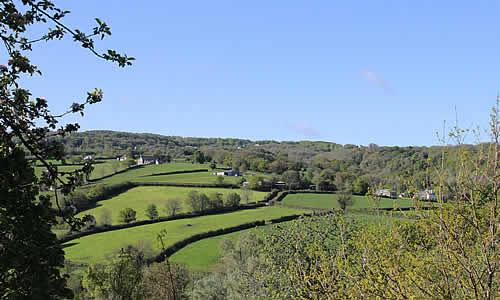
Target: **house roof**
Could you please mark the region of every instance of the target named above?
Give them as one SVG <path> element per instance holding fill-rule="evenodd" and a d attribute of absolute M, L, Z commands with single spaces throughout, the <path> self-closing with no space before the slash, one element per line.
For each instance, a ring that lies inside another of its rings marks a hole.
<path fill-rule="evenodd" d="M 141 156 L 143 160 L 155 160 L 154 156 Z"/>

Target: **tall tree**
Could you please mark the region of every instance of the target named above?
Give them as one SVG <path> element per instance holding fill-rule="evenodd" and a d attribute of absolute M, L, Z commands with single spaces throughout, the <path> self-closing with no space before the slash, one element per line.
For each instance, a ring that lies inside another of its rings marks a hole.
<path fill-rule="evenodd" d="M 86 98 L 80 103 L 72 103 L 66 112 L 55 114 L 49 110 L 47 100 L 41 96 L 33 99 L 29 90 L 22 88 L 21 79 L 35 75 L 41 75 L 41 71 L 27 58 L 35 43 L 59 40 L 68 34 L 78 44 L 100 58 L 118 63 L 122 67 L 130 64 L 133 59 L 112 50 L 102 53 L 95 48 L 93 37 L 103 38 L 111 34 L 110 29 L 105 23 L 96 18 L 97 25 L 90 34 L 77 29 L 72 29 L 63 23 L 63 18 L 70 12 L 57 7 L 50 1 L 21 0 L 23 1 L 6 0 L 0 2 L 0 35 L 8 57 L 8 65 L 0 65 L 0 278 L 0 298 L 5 299 L 47 299 L 71 297 L 71 292 L 65 288 L 65 278 L 58 269 L 63 266 L 64 254 L 55 236 L 50 229 L 55 222 L 56 213 L 51 206 L 50 197 L 37 195 L 41 188 L 53 187 L 56 205 L 60 208 L 59 213 L 75 230 L 85 222 L 62 213 L 57 191 L 67 195 L 81 182 L 84 175 L 92 171 L 92 164 L 87 160 L 81 168 L 71 172 L 61 172 L 51 160 L 63 160 L 65 156 L 63 146 L 53 138 L 62 137 L 79 129 L 79 124 L 67 124 L 58 128 L 58 123 L 64 116 L 74 113 L 83 114 L 86 105 L 102 101 L 102 91 L 97 89 L 87 93 Z M 24 154 L 25 151 L 46 168 L 40 179 L 36 177 Z M 38 38 L 32 39 L 28 32 L 39 32 L 44 30 L 43 23 L 50 27 Z M 41 126 L 39 120 L 43 120 L 45 125 Z"/>

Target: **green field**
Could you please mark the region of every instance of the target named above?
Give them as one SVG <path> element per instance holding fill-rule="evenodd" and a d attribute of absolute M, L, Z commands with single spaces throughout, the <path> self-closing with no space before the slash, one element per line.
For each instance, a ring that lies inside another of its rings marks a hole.
<path fill-rule="evenodd" d="M 146 183 L 164 183 L 168 182 L 173 183 L 180 183 L 203 184 L 212 184 L 216 183 L 216 179 L 218 176 L 213 175 L 213 170 L 208 172 L 201 172 L 191 173 L 177 174 L 156 176 L 142 177 L 136 178 L 132 180 L 133 182 Z M 235 184 L 239 183 L 241 179 L 247 177 L 229 176 L 225 176 L 223 182 L 229 184 Z"/>
<path fill-rule="evenodd" d="M 91 174 L 90 179 L 94 179 L 102 177 L 124 169 L 124 168 L 119 162 L 114 159 L 97 159 L 93 165 L 94 169 Z M 51 162 L 57 165 L 59 171 L 72 171 L 76 169 L 80 168 L 84 165 L 59 165 L 54 161 Z M 40 165 L 35 166 L 35 174 L 39 177 L 46 168 Z"/>
<path fill-rule="evenodd" d="M 125 208 L 129 207 L 137 211 L 137 220 L 143 220 L 147 219 L 145 212 L 148 205 L 152 204 L 156 204 L 160 216 L 166 216 L 165 207 L 166 203 L 174 199 L 179 199 L 181 203 L 181 212 L 190 212 L 189 208 L 184 203 L 189 192 L 195 190 L 209 195 L 211 193 L 221 193 L 223 200 L 228 193 L 236 193 L 241 194 L 241 189 L 207 188 L 197 188 L 175 187 L 154 186 L 150 187 L 143 186 L 131 189 L 117 196 L 110 199 L 98 202 L 98 207 L 82 212 L 77 216 L 82 216 L 88 214 L 94 215 L 98 222 L 104 208 L 111 210 L 113 220 L 113 224 L 118 224 L 118 219 L 119 211 Z M 263 192 L 252 191 L 250 194 L 250 202 L 263 200 L 267 193 Z"/>
<path fill-rule="evenodd" d="M 112 176 L 102 180 L 98 183 L 115 184 L 120 183 L 128 181 L 133 182 L 155 182 L 157 178 L 160 178 L 164 176 L 149 176 L 149 175 L 169 172 L 184 171 L 199 169 L 209 169 L 209 166 L 206 164 L 195 164 L 184 162 L 177 162 L 173 163 L 167 163 L 156 165 L 146 165 L 146 166 L 130 170 L 126 172 Z"/>
<path fill-rule="evenodd" d="M 170 261 L 182 264 L 191 271 L 214 271 L 221 263 L 221 259 L 223 256 L 219 246 L 221 241 L 225 239 L 231 239 L 235 243 L 236 243 L 240 235 L 244 232 L 257 229 L 254 228 L 235 232 L 201 240 L 190 244 L 175 253 L 170 257 Z"/>
<path fill-rule="evenodd" d="M 271 226 L 261 226 L 261 227 L 235 232 L 229 234 L 208 238 L 192 243 L 181 249 L 170 257 L 170 261 L 185 265 L 189 270 L 194 271 L 210 272 L 218 269 L 222 263 L 221 259 L 223 255 L 220 249 L 220 244 L 223 239 L 231 239 L 235 244 L 242 233 L 254 230 L 259 232 L 271 228 Z M 401 212 L 381 212 L 378 214 L 365 214 L 357 212 L 355 213 L 346 215 L 346 219 L 352 219 L 363 226 L 365 224 L 376 223 L 389 225 L 395 221 L 407 220 Z M 281 227 L 286 226 L 289 222 L 281 223 Z"/>
<path fill-rule="evenodd" d="M 177 241 L 181 240 L 196 234 L 208 231 L 235 226 L 246 223 L 259 220 L 267 220 L 283 216 L 304 213 L 309 211 L 283 207 L 262 207 L 257 209 L 243 210 L 225 214 L 204 216 L 186 219 L 169 221 L 102 233 L 95 234 L 71 241 L 65 244 L 71 246 L 64 249 L 67 260 L 88 263 L 105 263 L 110 256 L 123 247 L 128 244 L 134 244 L 141 240 L 146 241 L 151 241 L 155 251 L 159 251 L 160 247 L 156 237 L 161 230 L 166 230 L 167 234 L 166 242 L 166 246 L 170 245 Z"/>
<path fill-rule="evenodd" d="M 326 209 L 333 208 L 339 208 L 337 201 L 334 199 L 338 196 L 334 194 L 325 194 L 303 193 L 299 193 L 295 194 L 288 194 L 282 201 L 282 203 L 287 204 L 315 208 L 322 208 Z M 354 204 L 350 207 L 353 209 L 369 208 L 373 207 L 388 208 L 399 207 L 397 208 L 413 207 L 415 203 L 410 199 L 396 199 L 380 198 L 380 202 L 378 204 L 373 202 L 369 197 L 353 195 Z"/>

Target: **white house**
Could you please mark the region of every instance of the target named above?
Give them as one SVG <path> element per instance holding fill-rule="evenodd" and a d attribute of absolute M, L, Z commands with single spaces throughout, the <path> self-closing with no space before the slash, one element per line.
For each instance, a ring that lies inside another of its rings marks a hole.
<path fill-rule="evenodd" d="M 416 195 L 418 199 L 425 200 L 433 201 L 437 200 L 437 198 L 435 192 L 432 190 L 425 190 L 423 191 L 419 191 L 417 195 Z"/>
<path fill-rule="evenodd" d="M 159 161 L 152 156 L 143 156 L 141 154 L 137 161 L 137 164 L 140 165 L 155 164 L 159 164 Z"/>
<path fill-rule="evenodd" d="M 228 170 L 230 171 L 226 171 L 214 173 L 214 175 L 221 176 L 244 176 L 244 174 L 238 171 L 232 170 Z"/>
<path fill-rule="evenodd" d="M 396 192 L 391 190 L 385 189 L 381 189 L 383 190 L 378 190 L 375 194 L 376 196 L 383 197 L 396 198 L 397 196 Z"/>

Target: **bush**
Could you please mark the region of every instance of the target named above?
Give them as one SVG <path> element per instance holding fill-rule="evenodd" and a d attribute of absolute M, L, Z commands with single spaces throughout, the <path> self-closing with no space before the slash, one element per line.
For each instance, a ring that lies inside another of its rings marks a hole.
<path fill-rule="evenodd" d="M 181 209 L 181 201 L 178 199 L 172 199 L 168 201 L 167 202 L 165 205 L 165 209 L 167 213 L 169 216 L 173 216 L 177 214 Z"/>
<path fill-rule="evenodd" d="M 203 193 L 197 192 L 199 191 L 191 191 L 188 193 L 187 202 L 188 206 L 190 207 L 193 212 L 201 212 L 207 210 L 209 207 L 209 198 Z"/>
<path fill-rule="evenodd" d="M 158 218 L 159 216 L 157 208 L 155 204 L 151 204 L 147 207 L 146 212 L 146 216 L 151 220 L 159 219 Z"/>
<path fill-rule="evenodd" d="M 189 274 L 185 268 L 180 265 L 166 262 L 154 264 L 145 268 L 143 272 L 142 284 L 141 284 L 145 299 L 184 299 L 185 290 L 189 282 Z"/>
<path fill-rule="evenodd" d="M 241 199 L 240 195 L 236 193 L 229 193 L 226 197 L 226 199 L 225 206 L 230 207 L 235 207 L 239 206 Z"/>
<path fill-rule="evenodd" d="M 106 186 L 102 184 L 98 184 L 92 188 L 88 191 L 87 196 L 91 201 L 95 202 L 101 199 L 106 192 Z"/>
<path fill-rule="evenodd" d="M 71 204 L 75 206 L 77 208 L 81 210 L 87 208 L 89 204 L 89 201 L 86 194 L 83 191 L 79 190 L 75 190 L 74 192 L 69 195 L 69 201 L 67 201 L 71 206 Z"/>
<path fill-rule="evenodd" d="M 222 194 L 220 193 L 215 192 L 213 193 L 212 193 L 208 196 L 209 200 L 209 208 L 212 209 L 216 209 L 220 208 L 224 206 L 223 203 Z"/>
<path fill-rule="evenodd" d="M 121 210 L 119 214 L 119 222 L 124 223 L 130 223 L 135 221 L 136 219 L 136 211 L 131 208 L 126 208 L 122 210 Z"/>
<path fill-rule="evenodd" d="M 223 184 L 224 182 L 224 177 L 222 176 L 216 176 L 215 180 L 215 184 Z"/>

